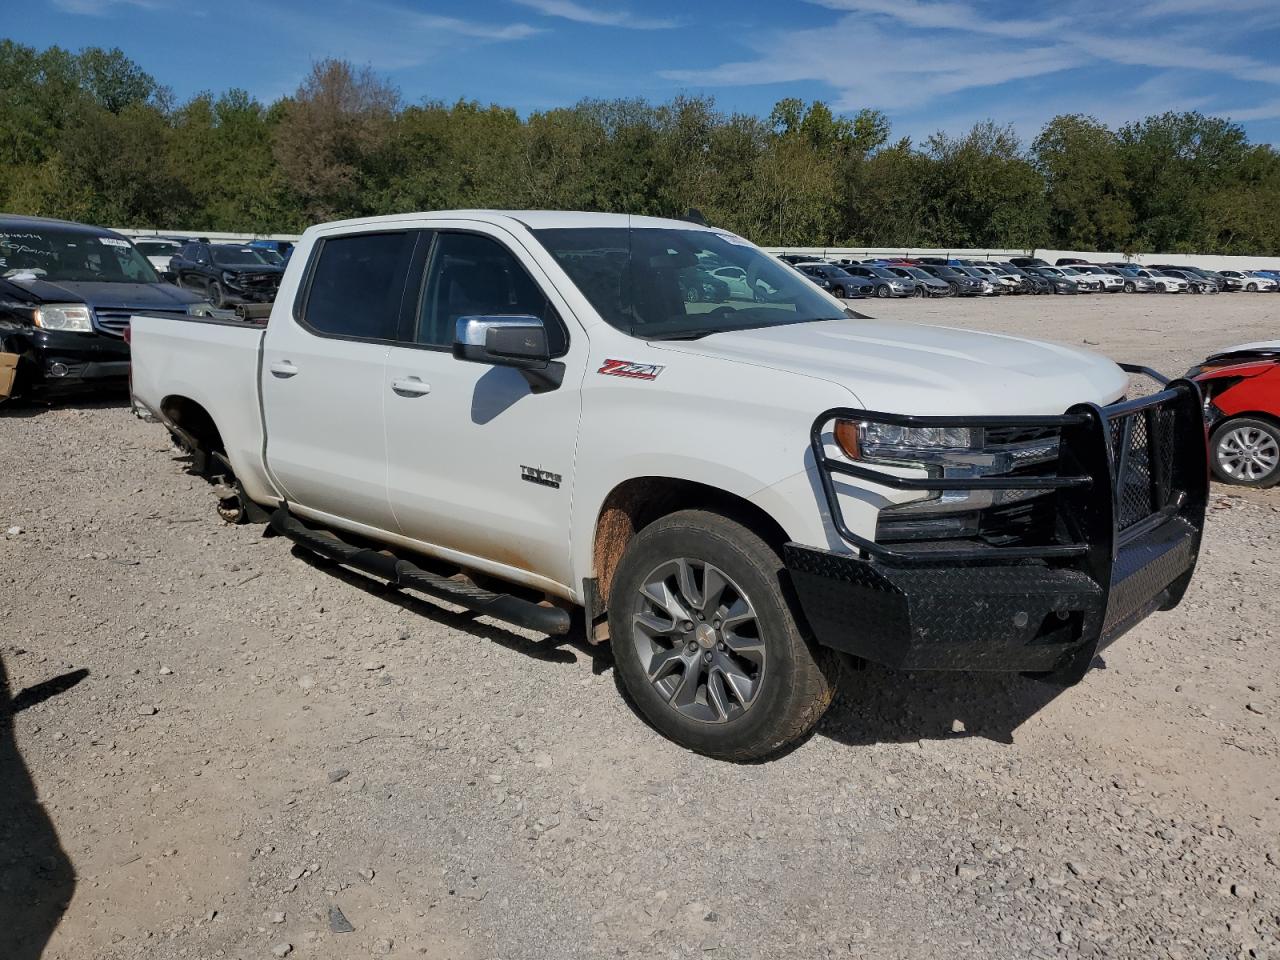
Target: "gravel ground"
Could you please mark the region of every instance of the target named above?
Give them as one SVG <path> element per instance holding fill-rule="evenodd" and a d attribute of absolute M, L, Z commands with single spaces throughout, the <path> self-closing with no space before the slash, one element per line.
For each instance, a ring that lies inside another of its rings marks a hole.
<path fill-rule="evenodd" d="M 0 411 L 0 693 L 13 709 L 11 730 L 0 716 L 0 958 L 449 958 L 746 957 L 779 958 L 1280 957 L 1280 752 L 1277 741 L 1280 604 L 1280 494 L 1215 487 L 1201 568 L 1182 607 L 1142 623 L 1077 687 L 1062 692 L 1019 678 L 898 673 L 874 667 L 852 675 L 814 737 L 774 763 L 734 767 L 681 751 L 647 729 L 620 699 L 607 652 L 529 635 L 403 594 L 296 552 L 287 541 L 218 522 L 207 484 L 186 475 L 160 427 L 137 421 L 123 404 L 100 403 Z M 1280 297 L 1239 294 L 1215 298 L 1126 296 L 863 304 L 866 313 L 1054 338 L 1179 373 L 1213 348 L 1276 335 Z"/>

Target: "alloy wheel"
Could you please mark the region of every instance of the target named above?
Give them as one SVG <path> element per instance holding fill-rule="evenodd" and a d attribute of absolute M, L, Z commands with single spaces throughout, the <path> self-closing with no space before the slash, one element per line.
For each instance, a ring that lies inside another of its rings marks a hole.
<path fill-rule="evenodd" d="M 706 723 L 724 723 L 739 718 L 755 704 L 765 675 L 766 652 L 756 611 L 744 591 L 719 568 L 697 559 L 679 558 L 660 565 L 645 577 L 636 597 L 632 618 L 632 642 L 650 683 L 671 708 L 688 719 Z"/>
<path fill-rule="evenodd" d="M 1250 426 L 1241 426 L 1226 433 L 1219 439 L 1216 452 L 1219 465 L 1223 472 L 1234 479 L 1252 483 L 1268 477 L 1280 466 L 1280 443 L 1271 435 L 1260 429 Z"/>

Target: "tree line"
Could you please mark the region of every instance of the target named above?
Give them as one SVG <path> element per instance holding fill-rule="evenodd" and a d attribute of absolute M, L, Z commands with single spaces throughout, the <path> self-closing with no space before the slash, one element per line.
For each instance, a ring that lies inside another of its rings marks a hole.
<path fill-rule="evenodd" d="M 1280 255 L 1280 151 L 1250 141 L 1239 124 L 1195 112 L 1154 115 L 1113 129 L 1086 115 L 1055 116 L 1028 145 L 1010 127 L 983 121 L 962 135 L 935 134 L 918 143 L 894 135 L 886 115 L 871 109 L 840 117 L 821 101 L 781 100 L 767 117 L 720 111 L 710 97 L 681 96 L 660 105 L 637 99 L 595 100 L 521 116 L 513 109 L 467 101 L 405 103 L 396 87 L 370 70 L 339 60 L 318 61 L 293 95 L 266 105 L 242 90 L 199 94 L 182 103 L 119 49 L 42 50 L 0 40 L 0 209 L 122 227 L 294 233 L 317 221 L 416 210 L 463 208 L 558 208 L 683 217 L 690 209 L 761 244 L 783 246 L 986 247 Z"/>

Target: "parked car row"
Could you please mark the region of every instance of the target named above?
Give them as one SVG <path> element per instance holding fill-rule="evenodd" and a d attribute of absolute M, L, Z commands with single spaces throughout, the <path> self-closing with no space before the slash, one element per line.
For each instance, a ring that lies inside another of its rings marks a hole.
<path fill-rule="evenodd" d="M 1065 257 L 1052 264 L 1035 257 L 1013 257 L 1006 261 L 978 260 L 936 257 L 855 260 L 850 258 L 827 260 L 799 254 L 784 254 L 779 257 L 839 297 L 994 296 L 1009 294 L 1159 293 L 1280 292 L 1280 270 L 1233 270 L 1212 271 L 1183 265 L 1141 265 L 1125 262 L 1094 263 Z"/>

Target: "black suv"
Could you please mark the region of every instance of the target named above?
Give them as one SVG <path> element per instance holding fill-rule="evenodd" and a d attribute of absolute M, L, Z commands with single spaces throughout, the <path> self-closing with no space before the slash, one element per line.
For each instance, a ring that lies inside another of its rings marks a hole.
<path fill-rule="evenodd" d="M 138 312 L 182 317 L 206 308 L 202 298 L 162 282 L 149 262 L 126 237 L 104 229 L 66 221 L 0 214 L 0 352 L 18 355 L 17 375 L 12 395 L 55 395 L 89 387 L 123 386 L 127 381 L 130 354 L 124 335 L 131 314 Z"/>
<path fill-rule="evenodd" d="M 278 262 L 272 262 L 269 252 L 257 249 L 248 244 L 222 244 L 194 241 L 187 244 L 171 259 L 170 268 L 180 286 L 204 293 L 216 309 L 240 303 L 269 303 L 274 301 L 284 270 Z"/>

